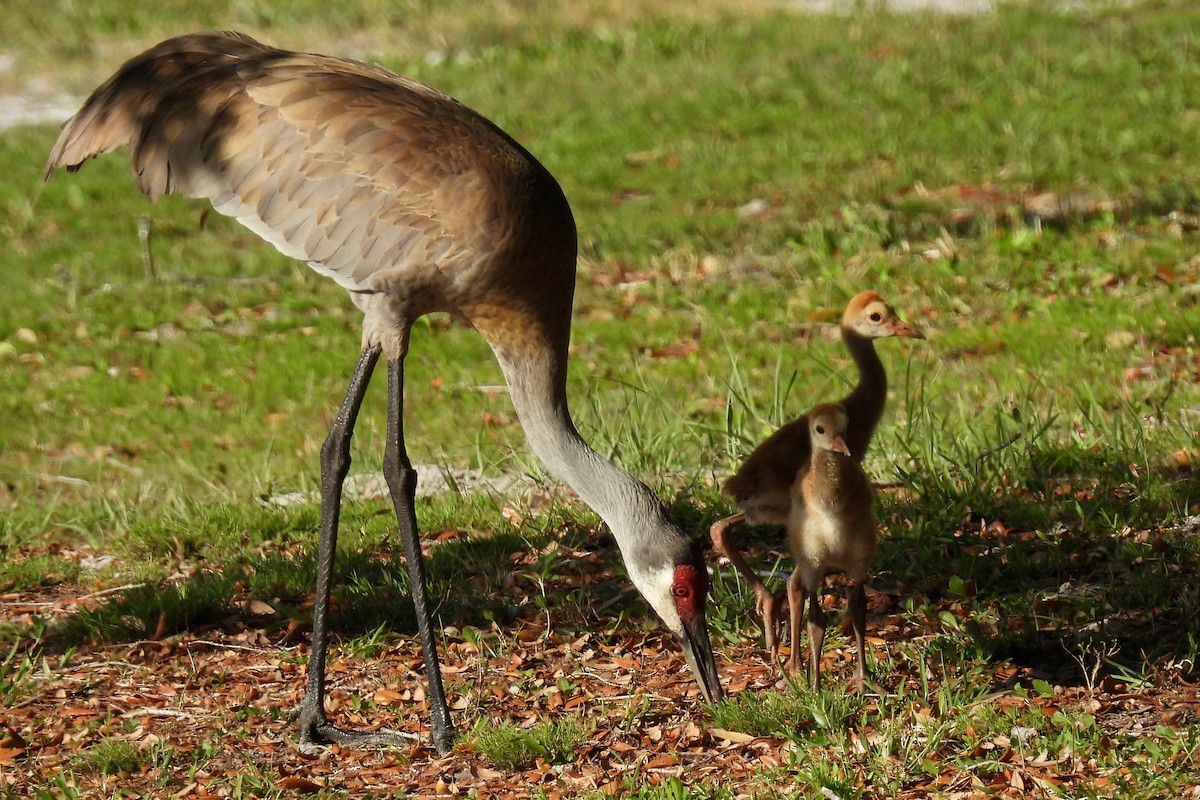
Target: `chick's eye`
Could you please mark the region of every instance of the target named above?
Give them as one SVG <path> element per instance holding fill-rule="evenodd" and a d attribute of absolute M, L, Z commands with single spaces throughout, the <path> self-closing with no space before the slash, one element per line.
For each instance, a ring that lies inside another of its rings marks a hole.
<path fill-rule="evenodd" d="M 870 321 L 877 323 L 883 320 L 882 314 L 878 312 L 873 312 L 870 316 Z"/>
<path fill-rule="evenodd" d="M 822 434 L 822 436 L 825 432 L 825 427 L 822 425 L 817 425 L 815 429 L 818 434 Z"/>
<path fill-rule="evenodd" d="M 681 584 L 675 584 L 672 588 L 672 593 L 675 597 L 680 598 L 686 597 L 690 595 L 691 591 L 688 586 Z"/>

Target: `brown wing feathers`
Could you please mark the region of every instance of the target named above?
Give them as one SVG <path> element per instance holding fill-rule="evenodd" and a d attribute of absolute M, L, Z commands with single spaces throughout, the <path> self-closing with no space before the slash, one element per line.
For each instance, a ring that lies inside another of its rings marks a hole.
<path fill-rule="evenodd" d="M 61 166 L 74 172 L 86 160 L 126 145 L 136 148 L 147 143 L 138 139 L 148 127 L 147 123 L 161 113 L 160 104 L 167 94 L 163 90 L 185 74 L 192 75 L 199 66 L 211 62 L 227 62 L 271 51 L 241 34 L 223 34 L 202 34 L 170 40 L 133 58 L 97 89 L 77 114 L 66 122 L 62 132 L 49 157 L 45 177 Z"/>
<path fill-rule="evenodd" d="M 494 135 L 471 111 L 435 91 L 364 63 L 281 52 L 242 36 L 203 34 L 168 41 L 127 62 L 66 125 L 47 162 L 47 177 L 58 167 L 78 168 L 87 159 L 128 144 L 140 189 L 152 200 L 169 191 L 210 199 L 217 211 L 234 217 L 288 255 L 310 261 L 348 288 L 359 289 L 376 271 L 399 263 L 408 254 L 431 264 L 450 250 L 440 221 L 455 202 L 479 202 L 484 184 L 455 155 L 487 149 L 458 145 Z M 459 237 L 457 248 L 483 247 L 489 232 L 478 231 L 475 242 Z"/>

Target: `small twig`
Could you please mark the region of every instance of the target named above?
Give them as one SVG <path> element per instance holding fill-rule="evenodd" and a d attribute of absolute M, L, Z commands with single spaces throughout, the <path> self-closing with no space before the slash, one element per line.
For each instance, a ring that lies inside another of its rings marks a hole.
<path fill-rule="evenodd" d="M 139 468 L 123 463 L 116 459 L 111 457 L 107 457 L 103 460 L 106 464 L 116 469 L 122 470 L 131 475 L 140 476 L 143 471 Z"/>
<path fill-rule="evenodd" d="M 422 740 L 422 735 L 418 733 L 414 733 L 405 731 L 400 731 L 392 729 L 382 729 L 378 732 L 391 736 L 418 741 Z"/>
<path fill-rule="evenodd" d="M 77 597 L 76 600 L 87 600 L 99 598 L 129 590 L 145 587 L 150 584 L 144 582 L 128 584 L 98 591 Z"/>
<path fill-rule="evenodd" d="M 1024 437 L 1024 432 L 1019 432 L 1014 434 L 1004 441 L 993 447 L 978 453 L 975 457 L 976 462 L 981 461 L 986 458 L 996 454 L 1011 446 Z M 965 478 L 965 470 L 953 462 L 947 471 L 951 475 L 957 478 Z M 948 458 L 944 452 L 940 454 Z"/>
<path fill-rule="evenodd" d="M 51 483 L 62 483 L 70 485 L 85 486 L 89 486 L 90 482 L 84 479 L 62 475 L 55 475 L 47 473 L 21 472 L 2 472 L 0 476 L 20 478 L 31 478 L 42 482 Z"/>
<path fill-rule="evenodd" d="M 221 649 L 241 651 L 255 653 L 262 653 L 274 651 L 274 648 L 258 648 L 240 645 L 229 644 L 208 640 L 190 640 L 185 643 L 189 648 L 196 645 L 209 647 L 217 649 Z"/>
<path fill-rule="evenodd" d="M 198 715 L 194 713 L 164 708 L 138 708 L 127 711 L 120 716 L 124 719 L 146 716 L 150 716 L 184 718 L 192 719 L 197 717 Z"/>
<path fill-rule="evenodd" d="M 143 264 L 147 280 L 152 283 L 158 281 L 151 248 L 152 221 L 149 215 L 143 214 L 138 217 L 138 237 L 140 245 Z"/>
<path fill-rule="evenodd" d="M 644 696 L 649 697 L 653 700 L 658 701 L 666 699 L 656 695 L 638 695 L 629 694 L 625 695 L 605 696 L 597 695 L 590 699 L 595 702 L 620 701 L 626 701 L 638 699 Z M 609 683 L 602 680 L 599 681 L 603 683 Z M 591 677 L 595 677 L 593 674 Z"/>
<path fill-rule="evenodd" d="M 633 588 L 622 588 L 618 593 L 598 606 L 592 608 L 592 612 L 597 615 L 603 612 L 613 605 L 620 601 L 633 592 Z"/>
<path fill-rule="evenodd" d="M 1014 444 L 1024 437 L 1024 432 L 1017 432 L 1004 441 L 994 447 L 984 451 L 978 455 L 979 460 L 998 453 Z"/>

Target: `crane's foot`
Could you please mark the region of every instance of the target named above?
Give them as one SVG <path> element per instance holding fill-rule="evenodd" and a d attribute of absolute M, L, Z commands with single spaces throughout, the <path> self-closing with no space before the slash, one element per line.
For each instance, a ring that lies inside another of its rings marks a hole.
<path fill-rule="evenodd" d="M 803 666 L 799 660 L 793 656 L 789 657 L 785 663 L 784 667 L 787 673 L 791 678 L 795 679 L 803 672 Z M 793 643 L 793 654 L 795 653 L 796 649 Z"/>
<path fill-rule="evenodd" d="M 848 683 L 848 693 L 853 694 L 861 694 L 867 689 L 867 680 L 865 670 L 860 662 Z"/>
<path fill-rule="evenodd" d="M 389 730 L 367 731 L 345 729 L 328 722 L 321 711 L 314 711 L 305 703 L 301 703 L 288 717 L 288 723 L 298 723 L 300 730 L 299 749 L 306 754 L 317 754 L 325 746 L 332 744 L 355 749 L 370 749 L 406 746 L 420 739 L 418 735 Z M 448 735 L 434 735 L 432 743 L 439 755 L 446 755 L 453 749 L 454 743 L 453 731 Z"/>
<path fill-rule="evenodd" d="M 302 752 L 311 754 L 320 752 L 323 746 L 334 744 L 344 747 L 358 749 L 390 748 L 412 743 L 418 736 L 395 731 L 358 731 L 341 728 L 326 722 L 311 728 L 302 728 L 299 746 Z"/>

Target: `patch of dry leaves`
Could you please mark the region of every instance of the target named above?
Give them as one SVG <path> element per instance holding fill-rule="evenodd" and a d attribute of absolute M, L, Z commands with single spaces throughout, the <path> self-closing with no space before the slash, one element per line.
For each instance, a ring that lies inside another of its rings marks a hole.
<path fill-rule="evenodd" d="M 738 795 L 787 790 L 765 772 L 794 762 L 796 745 L 782 737 L 757 737 L 716 727 L 704 713 L 681 655 L 668 635 L 635 633 L 627 624 L 612 632 L 548 626 L 545 615 L 522 619 L 483 638 L 446 628 L 441 650 L 447 690 L 460 734 L 484 718 L 528 725 L 563 714 L 596 724 L 594 733 L 569 764 L 538 763 L 521 771 L 501 771 L 468 742 L 441 758 L 429 747 L 422 661 L 415 637 L 399 637 L 378 657 L 335 656 L 329 667 L 328 715 L 337 724 L 358 729 L 385 728 L 412 736 L 412 746 L 402 750 L 347 750 L 333 746 L 314 756 L 301 752 L 285 716 L 303 697 L 307 648 L 300 630 L 265 626 L 255 608 L 218 627 L 198 628 L 157 640 L 82 648 L 60 670 L 51 663 L 37 671 L 15 704 L 0 713 L 0 791 L 26 797 L 64 773 L 70 774 L 84 797 L 113 796 L 119 789 L 142 796 L 187 798 L 226 797 L 240 775 L 259 782 L 244 784 L 301 795 L 329 789 L 354 797 L 398 792 L 427 797 L 528 797 L 541 790 L 554 799 L 595 791 L 620 796 L 632 785 L 655 784 L 675 777 L 687 785 L 721 786 Z M 898 798 L 1028 797 L 1089 789 L 1104 794 L 1118 790 L 1128 776 L 1075 756 L 1027 750 L 1000 736 L 969 756 L 998 766 L 983 777 L 952 763 L 904 777 Z M 998 707 L 1053 715 L 1064 708 L 1091 713 L 1113 737 L 1200 724 L 1200 689 L 1185 680 L 1183 670 L 1163 670 L 1158 685 L 1133 690 L 1110 679 L 1094 689 L 1063 686 L 1051 697 L 1001 691 L 994 700 Z M 901 614 L 903 588 L 885 588 L 870 595 L 871 644 L 884 661 L 892 644 L 929 635 L 936 620 L 924 626 Z M 22 626 L 34 616 L 59 617 L 103 598 L 61 586 L 41 592 L 0 595 L 0 623 Z M 781 688 L 781 679 L 755 642 L 745 642 L 719 655 L 722 683 L 731 695 Z M 106 776 L 80 768 L 79 754 L 105 740 L 173 751 L 168 767 L 156 759 L 134 774 Z M 869 722 L 851 733 L 858 756 L 880 745 L 886 734 Z M 849 673 L 851 654 L 829 646 L 825 654 L 832 682 Z M 1035 675 L 1028 668 L 1000 666 L 992 682 L 1001 690 Z M 935 720 L 931 709 L 914 708 L 908 721 L 914 737 Z M 967 614 L 963 599 L 948 598 L 942 603 L 951 614 Z M 830 597 L 831 610 L 839 612 L 841 600 Z"/>
<path fill-rule="evenodd" d="M 328 714 L 338 724 L 361 729 L 384 727 L 411 735 L 415 743 L 406 751 L 328 749 L 319 756 L 304 755 L 296 746 L 294 729 L 281 719 L 303 697 L 306 647 L 295 648 L 271 639 L 260 629 L 194 631 L 156 641 L 93 648 L 78 653 L 66 668 L 35 677 L 35 694 L 4 710 L 0 724 L 0 785 L 21 797 L 72 767 L 76 754 L 104 739 L 121 739 L 143 747 L 168 746 L 176 752 L 169 775 L 156 768 L 117 778 L 77 772 L 84 796 L 112 791 L 115 786 L 178 798 L 220 796 L 231 779 L 254 765 L 281 787 L 303 793 L 328 788 L 353 794 L 400 791 L 423 796 L 459 796 L 474 788 L 486 796 L 525 796 L 542 787 L 555 797 L 594 789 L 616 792 L 633 773 L 652 783 L 671 777 L 722 780 L 785 761 L 781 742 L 710 730 L 701 712 L 696 689 L 677 650 L 661 635 L 608 636 L 549 631 L 533 622 L 507 632 L 507 647 L 482 659 L 474 645 L 451 628 L 443 640 L 443 672 L 460 733 L 481 717 L 532 723 L 556 714 L 578 715 L 598 724 L 593 739 L 579 748 L 575 762 L 563 766 L 538 762 L 532 769 L 510 774 L 495 769 L 467 743 L 443 759 L 428 747 L 427 708 L 418 643 L 408 637 L 378 658 L 330 663 Z M 9 594 L 2 599 L 8 620 L 49 611 L 43 599 Z M 772 683 L 771 670 L 761 662 L 737 671 L 740 686 Z M 216 744 L 214 757 L 197 759 L 202 769 L 189 776 L 195 752 Z M 76 601 L 62 597 L 54 602 L 64 614 Z"/>

